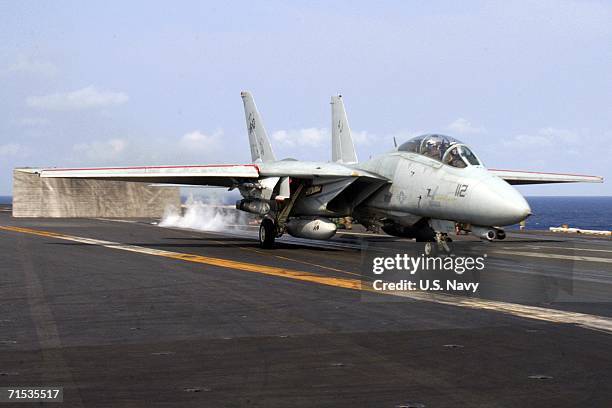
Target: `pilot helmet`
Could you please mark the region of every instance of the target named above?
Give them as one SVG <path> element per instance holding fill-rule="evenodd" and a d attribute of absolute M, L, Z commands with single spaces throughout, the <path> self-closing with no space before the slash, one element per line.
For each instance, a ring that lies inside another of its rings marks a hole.
<path fill-rule="evenodd" d="M 441 137 L 437 136 L 431 136 L 426 140 L 425 147 L 425 151 L 429 153 L 430 155 L 433 154 L 437 155 L 441 153 L 442 148 L 443 140 Z"/>
<path fill-rule="evenodd" d="M 426 144 L 428 147 L 439 146 L 443 143 L 443 139 L 439 136 L 433 135 L 435 136 L 431 136 L 427 139 Z"/>

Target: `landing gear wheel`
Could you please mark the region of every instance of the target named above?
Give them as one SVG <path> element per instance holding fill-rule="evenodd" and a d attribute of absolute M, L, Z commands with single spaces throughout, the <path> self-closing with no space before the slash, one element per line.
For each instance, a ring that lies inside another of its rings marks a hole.
<path fill-rule="evenodd" d="M 424 246 L 424 255 L 427 256 L 432 256 L 434 251 L 434 247 L 432 242 L 426 242 Z"/>
<path fill-rule="evenodd" d="M 444 241 L 445 251 L 446 251 L 448 255 L 452 256 L 454 255 L 453 251 L 453 247 L 452 243 L 453 241 L 450 237 L 446 236 Z"/>
<path fill-rule="evenodd" d="M 439 250 L 444 252 L 446 254 L 450 254 L 451 252 L 450 246 L 446 240 L 438 242 L 438 246 Z"/>
<path fill-rule="evenodd" d="M 451 255 L 451 250 L 449 244 L 452 240 L 445 234 L 437 232 L 435 236 L 435 247 L 433 243 L 428 243 L 431 247 L 431 254 L 435 250 L 443 256 Z M 426 247 L 426 255 L 427 253 L 427 245 Z"/>
<path fill-rule="evenodd" d="M 273 247 L 276 235 L 276 229 L 275 224 L 273 220 L 269 218 L 264 218 L 260 224 L 259 233 L 259 242 L 261 247 L 268 249 Z"/>

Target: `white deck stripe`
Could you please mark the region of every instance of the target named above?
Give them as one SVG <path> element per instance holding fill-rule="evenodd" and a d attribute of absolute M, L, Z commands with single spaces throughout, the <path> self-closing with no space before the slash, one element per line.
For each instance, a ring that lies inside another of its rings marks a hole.
<path fill-rule="evenodd" d="M 561 255 L 563 254 L 552 254 L 532 252 L 513 251 L 505 250 L 492 250 L 491 253 L 503 254 L 524 256 L 528 257 L 545 258 L 553 259 L 570 260 L 574 261 L 585 262 L 612 263 L 612 258 L 603 258 L 587 256 Z"/>
<path fill-rule="evenodd" d="M 481 299 L 476 299 L 444 294 L 435 294 L 428 292 L 375 292 L 383 294 L 398 296 L 440 304 L 474 309 L 495 311 L 519 317 L 564 324 L 575 324 L 582 327 L 612 334 L 612 318 L 608 317 L 519 304 Z M 178 259 L 185 261 L 190 261 L 189 257 L 197 258 L 202 256 L 149 248 L 133 245 L 43 231 L 39 231 L 16 227 L 1 227 L 6 230 L 45 236 L 58 239 L 100 246 L 108 248 Z M 371 291 L 370 287 L 362 287 L 362 285 L 354 285 L 358 280 L 327 277 L 318 274 L 319 278 L 314 278 L 311 282 L 341 287 L 353 290 L 360 290 Z M 287 271 L 293 274 L 300 273 L 314 276 L 311 272 Z"/>

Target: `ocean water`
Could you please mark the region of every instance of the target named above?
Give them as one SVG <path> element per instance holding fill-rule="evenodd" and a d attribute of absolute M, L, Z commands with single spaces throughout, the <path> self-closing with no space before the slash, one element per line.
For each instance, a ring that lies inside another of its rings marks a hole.
<path fill-rule="evenodd" d="M 527 219 L 526 228 L 533 230 L 542 230 L 567 224 L 571 227 L 575 228 L 605 230 L 612 230 L 612 196 L 604 197 L 526 197 L 532 209 L 533 215 Z M 12 200 L 11 196 L 0 196 L 0 204 L 11 204 Z M 519 226 L 512 226 L 511 229 L 515 229 Z"/>
<path fill-rule="evenodd" d="M 527 200 L 531 207 L 533 215 L 526 220 L 526 229 L 535 229 L 539 230 L 546 229 L 550 227 L 557 227 L 566 224 L 570 227 L 575 228 L 602 230 L 612 230 L 612 196 L 604 196 L 600 197 L 526 197 Z"/>

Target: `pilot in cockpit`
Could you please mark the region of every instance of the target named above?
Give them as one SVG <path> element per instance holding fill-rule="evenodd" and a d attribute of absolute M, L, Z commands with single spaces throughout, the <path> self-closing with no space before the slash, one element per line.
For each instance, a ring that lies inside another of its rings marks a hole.
<path fill-rule="evenodd" d="M 435 137 L 431 137 L 426 143 L 425 150 L 423 154 L 434 159 L 441 160 L 442 156 L 442 148 L 441 150 L 442 141 Z"/>
<path fill-rule="evenodd" d="M 399 146 L 397 150 L 401 152 L 408 152 L 420 154 L 454 167 L 459 168 L 464 168 L 470 166 L 482 166 L 479 160 L 468 147 L 458 140 L 444 135 L 431 134 L 416 137 Z"/>
<path fill-rule="evenodd" d="M 445 161 L 448 165 L 459 168 L 463 168 L 467 167 L 465 162 L 460 155 L 457 148 L 453 148 L 449 153 Z"/>
<path fill-rule="evenodd" d="M 450 143 L 446 140 L 442 139 L 442 140 L 440 144 L 440 159 L 441 161 L 444 156 L 445 152 L 447 151 L 450 146 Z"/>

